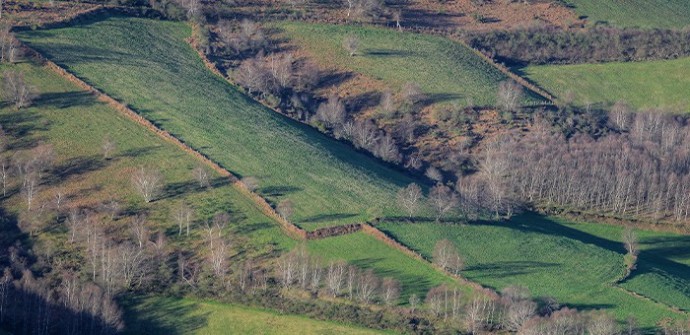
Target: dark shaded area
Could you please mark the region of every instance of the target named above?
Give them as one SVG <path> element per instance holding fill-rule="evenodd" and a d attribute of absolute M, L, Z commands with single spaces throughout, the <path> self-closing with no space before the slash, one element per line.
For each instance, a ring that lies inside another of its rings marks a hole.
<path fill-rule="evenodd" d="M 476 274 L 472 276 L 475 278 L 487 277 L 498 278 L 502 278 L 533 273 L 540 271 L 547 268 L 553 268 L 561 265 L 557 263 L 552 263 L 529 261 L 508 261 L 506 262 L 489 263 L 468 267 L 464 270 L 469 271 L 475 271 L 484 273 L 482 274 Z"/>
<path fill-rule="evenodd" d="M 77 157 L 70 159 L 61 165 L 54 167 L 53 171 L 54 173 L 50 175 L 49 183 L 58 183 L 71 177 L 81 175 L 98 170 L 106 166 L 107 162 L 100 156 L 87 156 L 83 157 Z"/>
<path fill-rule="evenodd" d="M 58 108 L 56 109 L 68 108 L 78 106 L 88 107 L 97 104 L 98 102 L 94 96 L 90 92 L 82 91 L 73 91 L 69 92 L 49 93 L 43 93 L 33 102 L 33 106 L 37 107 Z"/>
<path fill-rule="evenodd" d="M 302 190 L 301 188 L 292 186 L 270 186 L 268 187 L 260 188 L 259 191 L 263 196 L 278 197 L 283 196 L 292 193 L 297 192 Z"/>
<path fill-rule="evenodd" d="M 401 57 L 399 58 L 413 56 L 417 54 L 416 52 L 404 50 L 382 49 L 368 49 L 364 52 L 366 56 L 386 58 L 391 57 Z"/>
<path fill-rule="evenodd" d="M 335 214 L 326 214 L 318 215 L 307 218 L 304 219 L 299 222 L 301 223 L 315 223 L 329 221 L 344 219 L 350 218 L 355 216 L 358 214 L 346 213 L 339 213 Z"/>
<path fill-rule="evenodd" d="M 192 303 L 188 304 L 180 304 L 177 298 L 157 298 L 147 301 L 145 297 L 130 297 L 123 299 L 120 302 L 124 309 L 124 317 L 126 326 L 123 334 L 157 334 L 166 335 L 189 334 L 206 326 L 209 313 L 201 315 L 192 315 L 197 310 L 197 305 Z M 137 306 L 143 304 L 146 306 L 145 313 L 141 313 Z"/>
<path fill-rule="evenodd" d="M 381 96 L 380 92 L 373 91 L 369 91 L 364 93 L 349 97 L 345 98 L 343 103 L 347 106 L 347 110 L 351 112 L 358 112 L 370 108 L 378 106 L 380 104 Z"/>

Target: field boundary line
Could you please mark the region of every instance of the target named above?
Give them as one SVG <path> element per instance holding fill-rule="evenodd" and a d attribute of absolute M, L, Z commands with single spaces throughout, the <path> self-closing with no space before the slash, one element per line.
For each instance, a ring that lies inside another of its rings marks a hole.
<path fill-rule="evenodd" d="M 611 283 L 610 286 L 614 287 L 631 296 L 638 299 L 643 300 L 664 307 L 672 312 L 680 314 L 686 316 L 690 316 L 689 312 L 683 310 L 676 306 L 662 302 L 642 294 L 627 289 L 621 286 L 616 283 Z"/>
<path fill-rule="evenodd" d="M 423 262 L 429 265 L 436 270 L 462 283 L 470 286 L 476 290 L 484 291 L 488 290 L 494 292 L 493 290 L 484 287 L 480 284 L 470 280 L 458 274 L 452 273 L 430 261 L 417 252 L 414 251 L 408 247 L 392 238 L 387 234 L 368 223 L 363 223 L 361 230 L 362 232 L 371 236 L 401 252 L 413 258 Z"/>
<path fill-rule="evenodd" d="M 236 190 L 243 194 L 255 203 L 260 210 L 267 216 L 279 223 L 289 236 L 303 240 L 307 239 L 307 232 L 303 229 L 295 225 L 279 215 L 273 207 L 262 197 L 258 194 L 250 190 L 244 182 L 231 172 L 218 164 L 205 155 L 194 149 L 179 139 L 168 132 L 160 128 L 124 104 L 97 89 L 45 57 L 40 53 L 27 45 L 18 41 L 28 53 L 45 66 L 63 78 L 94 95 L 100 101 L 105 103 L 126 117 L 154 133 L 163 139 L 173 144 L 187 153 L 195 157 L 220 175 L 229 179 Z"/>

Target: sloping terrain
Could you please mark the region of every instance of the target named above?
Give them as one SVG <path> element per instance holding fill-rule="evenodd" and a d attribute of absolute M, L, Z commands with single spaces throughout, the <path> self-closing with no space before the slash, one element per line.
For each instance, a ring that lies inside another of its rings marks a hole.
<path fill-rule="evenodd" d="M 259 192 L 274 203 L 287 199 L 294 203 L 294 214 L 290 220 L 306 228 L 370 219 L 366 212 L 374 207 L 387 215 L 397 215 L 398 211 L 390 201 L 399 187 L 408 184 L 413 180 L 381 165 L 375 160 L 356 152 L 346 145 L 332 140 L 312 129 L 277 114 L 259 105 L 207 70 L 192 48 L 183 41 L 191 32 L 186 24 L 135 18 L 113 17 L 66 28 L 21 33 L 21 38 L 59 64 L 139 112 L 145 117 L 239 176 L 255 176 L 259 181 Z"/>
<path fill-rule="evenodd" d="M 271 311 L 235 305 L 220 304 L 212 302 L 186 299 L 158 298 L 134 299 L 128 303 L 133 305 L 126 318 L 134 325 L 125 334 L 150 334 L 154 335 L 197 334 L 282 334 L 290 333 L 311 334 L 388 334 L 387 332 L 377 331 L 330 322 L 313 320 L 302 316 L 288 315 Z"/>
<path fill-rule="evenodd" d="M 530 66 L 520 70 L 525 76 L 559 98 L 563 98 L 570 92 L 574 93 L 575 103 L 581 105 L 588 103 L 603 103 L 609 106 L 619 100 L 624 100 L 636 108 L 664 108 L 681 112 L 686 112 L 690 102 L 690 97 L 687 93 L 690 89 L 690 57 L 673 60 L 621 63 L 563 65 Z"/>
<path fill-rule="evenodd" d="M 384 231 L 427 257 L 431 257 L 435 242 L 446 237 L 454 242 L 466 260 L 466 270 L 462 273 L 469 279 L 500 290 L 511 285 L 525 285 L 537 297 L 554 297 L 559 303 L 579 309 L 601 309 L 611 311 L 622 320 L 633 315 L 643 326 L 652 327 L 661 319 L 675 314 L 668 308 L 633 296 L 615 287 L 613 283 L 623 274 L 623 246 L 620 242 L 621 228 L 593 225 L 572 225 L 532 215 L 526 215 L 504 223 L 482 222 L 463 225 L 386 223 L 378 227 Z M 671 256 L 689 262 L 688 254 L 680 251 L 688 246 L 688 240 L 682 237 L 650 232 L 641 232 L 643 245 L 647 248 L 640 254 L 640 267 L 622 286 L 628 289 L 633 290 L 651 298 L 686 310 L 690 309 L 686 266 L 664 267 L 673 261 L 667 258 Z M 662 239 L 673 245 L 670 249 L 656 248 L 653 243 Z"/>
<path fill-rule="evenodd" d="M 584 16 L 591 22 L 606 22 L 613 25 L 628 27 L 663 28 L 682 28 L 690 25 L 690 8 L 686 0 L 657 0 L 635 1 L 605 0 L 565 0 L 570 4 L 579 15 Z"/>
<path fill-rule="evenodd" d="M 495 106 L 499 82 L 509 79 L 506 75 L 474 53 L 469 48 L 445 38 L 421 34 L 403 33 L 388 29 L 334 25 L 312 24 L 293 22 L 286 22 L 278 24 L 290 40 L 318 61 L 320 67 L 359 74 L 386 86 L 394 92 L 399 91 L 404 84 L 409 82 L 418 84 L 429 97 L 430 103 L 453 103 L 461 107 L 470 105 L 477 106 Z M 342 46 L 344 39 L 348 36 L 355 36 L 359 41 L 358 51 L 354 57 L 349 56 Z M 354 89 L 367 89 L 366 82 L 353 82 Z M 540 100 L 535 97 L 529 97 L 524 104 L 535 103 Z M 357 94 L 365 94 L 371 92 L 362 91 Z M 340 92 L 346 96 L 349 92 Z"/>

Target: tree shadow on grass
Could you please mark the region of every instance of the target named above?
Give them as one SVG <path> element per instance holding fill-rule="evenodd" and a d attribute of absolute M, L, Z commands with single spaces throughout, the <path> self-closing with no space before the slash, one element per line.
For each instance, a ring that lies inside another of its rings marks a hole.
<path fill-rule="evenodd" d="M 73 91 L 69 92 L 47 93 L 41 94 L 34 102 L 34 106 L 40 107 L 59 108 L 57 109 L 68 108 L 78 106 L 86 107 L 95 105 L 98 101 L 96 99 L 91 93 L 83 91 Z"/>
<path fill-rule="evenodd" d="M 165 335 L 188 334 L 193 333 L 207 325 L 210 312 L 199 315 L 198 313 L 194 314 L 198 307 L 197 303 L 186 302 L 176 298 L 157 298 L 127 297 L 120 302 L 124 309 L 125 325 L 125 334 L 138 334 Z"/>
<path fill-rule="evenodd" d="M 42 140 L 42 139 L 29 136 L 36 131 L 47 131 L 50 124 L 37 113 L 26 110 L 22 110 L 0 115 L 0 124 L 7 135 L 12 137 L 13 139 L 9 145 L 7 150 L 16 150 L 29 149 L 33 147 Z"/>
<path fill-rule="evenodd" d="M 394 270 L 389 268 L 385 269 L 378 266 L 379 263 L 386 259 L 382 257 L 370 257 L 368 258 L 358 259 L 350 261 L 351 264 L 361 269 L 372 269 L 376 275 L 380 278 L 390 277 L 398 280 L 401 284 L 403 291 L 400 299 L 407 300 L 411 294 L 417 294 L 423 301 L 427 293 L 434 285 L 433 283 L 423 276 L 415 275 L 398 270 Z"/>
<path fill-rule="evenodd" d="M 54 172 L 51 176 L 50 183 L 58 183 L 73 176 L 81 175 L 87 173 L 98 170 L 105 167 L 108 164 L 99 156 L 92 156 L 76 157 L 68 160 L 61 165 L 54 168 Z"/>
<path fill-rule="evenodd" d="M 267 196 L 274 197 L 278 197 L 286 195 L 290 193 L 298 192 L 302 190 L 301 188 L 293 186 L 270 186 L 264 187 L 259 189 L 259 191 L 262 195 Z"/>
<path fill-rule="evenodd" d="M 473 278 L 491 277 L 492 278 L 504 278 L 519 275 L 523 275 L 538 272 L 544 269 L 557 267 L 561 264 L 553 263 L 529 261 L 508 261 L 506 262 L 501 262 L 482 264 L 469 267 L 464 270 L 466 271 L 480 273 L 472 275 Z"/>
<path fill-rule="evenodd" d="M 334 214 L 323 214 L 314 216 L 301 220 L 300 223 L 315 223 L 331 221 L 341 220 L 353 217 L 354 217 L 358 214 L 342 213 L 338 213 Z"/>

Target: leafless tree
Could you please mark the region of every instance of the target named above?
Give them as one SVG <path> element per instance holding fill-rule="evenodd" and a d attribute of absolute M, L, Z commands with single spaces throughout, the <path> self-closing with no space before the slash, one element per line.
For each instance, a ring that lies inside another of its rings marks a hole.
<path fill-rule="evenodd" d="M 10 174 L 10 167 L 7 161 L 3 159 L 0 163 L 0 177 L 2 178 L 3 192 L 3 197 L 7 197 L 7 191 L 8 181 Z"/>
<path fill-rule="evenodd" d="M 395 110 L 395 105 L 394 101 L 393 94 L 390 90 L 385 90 L 381 95 L 381 100 L 380 98 L 379 106 L 382 112 L 386 115 L 391 115 Z"/>
<path fill-rule="evenodd" d="M 347 52 L 350 57 L 354 57 L 357 53 L 359 48 L 360 42 L 359 38 L 353 35 L 347 35 L 343 40 L 342 46 Z"/>
<path fill-rule="evenodd" d="M 339 294 L 342 289 L 344 279 L 347 266 L 344 262 L 340 261 L 331 261 L 328 267 L 326 275 L 326 285 L 330 294 L 335 297 Z"/>
<path fill-rule="evenodd" d="M 394 11 L 393 12 L 393 20 L 394 20 L 396 25 L 396 29 L 397 29 L 402 32 L 402 29 L 401 22 L 403 19 L 403 14 L 401 10 L 396 10 Z"/>
<path fill-rule="evenodd" d="M 345 284 L 349 300 L 353 300 L 355 297 L 357 281 L 357 278 L 359 274 L 359 270 L 354 266 L 347 266 L 346 273 Z"/>
<path fill-rule="evenodd" d="M 284 219 L 287 220 L 292 216 L 293 212 L 293 203 L 291 200 L 287 199 L 281 201 L 276 208 L 277 213 Z"/>
<path fill-rule="evenodd" d="M 419 209 L 421 198 L 422 200 L 422 191 L 420 186 L 414 183 L 411 183 L 406 187 L 398 191 L 397 196 L 398 205 L 408 213 L 410 219 L 416 214 Z"/>
<path fill-rule="evenodd" d="M 592 315 L 587 324 L 586 330 L 588 335 L 621 335 L 621 330 L 616 320 L 607 314 L 603 313 L 596 313 Z"/>
<path fill-rule="evenodd" d="M 411 312 L 414 313 L 420 303 L 420 299 L 419 298 L 416 294 L 411 294 L 408 300 L 408 304 L 409 302 Z"/>
<path fill-rule="evenodd" d="M 20 109 L 29 106 L 38 95 L 38 92 L 36 88 L 26 83 L 24 77 L 23 73 L 9 70 L 3 72 L 3 90 L 2 94 L 4 99 L 14 104 L 17 109 Z"/>
<path fill-rule="evenodd" d="M 132 177 L 132 182 L 135 189 L 143 198 L 146 203 L 153 201 L 161 192 L 163 185 L 163 176 L 159 171 L 148 167 L 142 166 L 137 168 Z"/>
<path fill-rule="evenodd" d="M 400 98 L 402 102 L 410 105 L 414 105 L 426 99 L 426 96 L 419 85 L 413 82 L 408 82 L 404 84 L 400 93 Z"/>
<path fill-rule="evenodd" d="M 113 154 L 117 149 L 117 145 L 113 138 L 108 135 L 104 137 L 103 142 L 101 148 L 104 160 L 109 160 L 111 159 Z"/>
<path fill-rule="evenodd" d="M 402 156 L 399 150 L 396 142 L 390 134 L 386 134 L 380 137 L 375 146 L 373 152 L 376 157 L 378 157 L 387 162 L 396 163 L 400 163 L 402 160 Z"/>
<path fill-rule="evenodd" d="M 291 286 L 296 279 L 298 267 L 297 260 L 296 252 L 292 251 L 285 254 L 278 259 L 277 265 L 278 277 L 281 284 L 283 288 L 287 288 Z"/>
<path fill-rule="evenodd" d="M 522 86 L 514 81 L 508 80 L 500 83 L 498 88 L 497 99 L 497 104 L 500 109 L 509 112 L 513 112 L 518 110 L 522 101 L 524 94 Z"/>
<path fill-rule="evenodd" d="M 622 131 L 628 131 L 633 117 L 633 111 L 631 107 L 624 101 L 620 100 L 614 104 L 614 105 L 611 109 L 609 118 L 617 128 Z"/>
<path fill-rule="evenodd" d="M 383 279 L 382 284 L 382 292 L 381 296 L 383 301 L 386 305 L 391 306 L 396 303 L 400 296 L 401 286 L 399 282 L 392 278 L 388 277 Z"/>
<path fill-rule="evenodd" d="M 486 295 L 481 295 L 474 298 L 465 310 L 465 316 L 464 320 L 465 326 L 469 333 L 476 334 L 487 327 L 495 312 L 496 306 L 494 299 Z"/>
<path fill-rule="evenodd" d="M 624 260 L 626 267 L 626 278 L 630 273 L 630 272 L 636 268 L 639 251 L 639 244 L 637 235 L 631 227 L 626 227 L 623 231 L 622 237 L 625 248 L 627 252 L 624 258 Z"/>
<path fill-rule="evenodd" d="M 425 175 L 426 177 L 436 182 L 437 183 L 443 183 L 443 174 L 435 167 L 431 166 L 426 170 Z"/>
<path fill-rule="evenodd" d="M 378 277 L 374 274 L 373 270 L 369 269 L 359 275 L 357 283 L 357 296 L 359 300 L 363 303 L 368 304 L 373 300 L 377 293 L 380 285 L 380 281 Z"/>
<path fill-rule="evenodd" d="M 72 208 L 69 212 L 67 218 L 65 222 L 68 228 L 69 232 L 70 239 L 70 243 L 75 243 L 77 237 L 80 232 L 80 229 L 84 223 L 85 219 L 84 214 L 80 210 L 76 208 Z"/>
<path fill-rule="evenodd" d="M 446 186 L 441 184 L 437 184 L 430 191 L 428 200 L 431 207 L 435 210 L 436 214 L 436 222 L 437 222 L 448 213 L 454 209 L 458 206 L 458 198 L 456 194 L 450 188 Z"/>
<path fill-rule="evenodd" d="M 520 330 L 527 321 L 536 315 L 537 311 L 537 305 L 534 301 L 530 300 L 529 296 L 525 297 L 521 296 L 520 297 L 512 296 L 509 294 L 503 294 L 501 301 L 504 309 L 503 318 L 503 325 L 509 330 L 516 332 Z"/>
<path fill-rule="evenodd" d="M 54 197 L 55 207 L 57 211 L 60 211 L 61 207 L 64 203 L 66 198 L 65 195 L 64 191 L 61 189 L 59 189 L 54 192 Z"/>
<path fill-rule="evenodd" d="M 259 182 L 257 178 L 250 176 L 248 176 L 241 179 L 242 183 L 246 186 L 249 191 L 253 192 L 257 190 L 259 186 Z"/>
<path fill-rule="evenodd" d="M 209 170 L 205 167 L 201 165 L 199 165 L 192 170 L 192 174 L 199 184 L 199 187 L 207 187 L 207 188 L 211 186 L 210 179 L 210 174 Z"/>
<path fill-rule="evenodd" d="M 333 127 L 343 124 L 346 120 L 347 116 L 344 104 L 340 100 L 337 94 L 331 94 L 329 97 L 327 102 L 321 104 L 317 110 L 315 115 L 316 119 L 324 123 L 326 126 Z"/>
<path fill-rule="evenodd" d="M 21 193 L 26 201 L 27 205 L 27 210 L 30 211 L 33 209 L 32 205 L 37 194 L 39 186 L 39 182 L 37 174 L 33 172 L 24 173 L 22 183 Z"/>
<path fill-rule="evenodd" d="M 148 243 L 150 236 L 150 232 L 148 228 L 147 220 L 145 215 L 139 214 L 141 215 L 135 215 L 131 220 L 130 227 L 134 238 L 139 248 L 143 249 L 145 244 Z"/>
<path fill-rule="evenodd" d="M 433 253 L 433 262 L 440 267 L 452 273 L 458 274 L 464 267 L 464 261 L 451 241 L 447 239 L 442 239 L 436 243 Z"/>
<path fill-rule="evenodd" d="M 194 213 L 193 209 L 187 205 L 183 203 L 177 205 L 173 212 L 173 220 L 177 223 L 178 227 L 178 236 L 182 234 L 182 230 L 186 228 L 186 235 L 189 236 L 190 229 L 191 223 L 193 219 Z"/>

